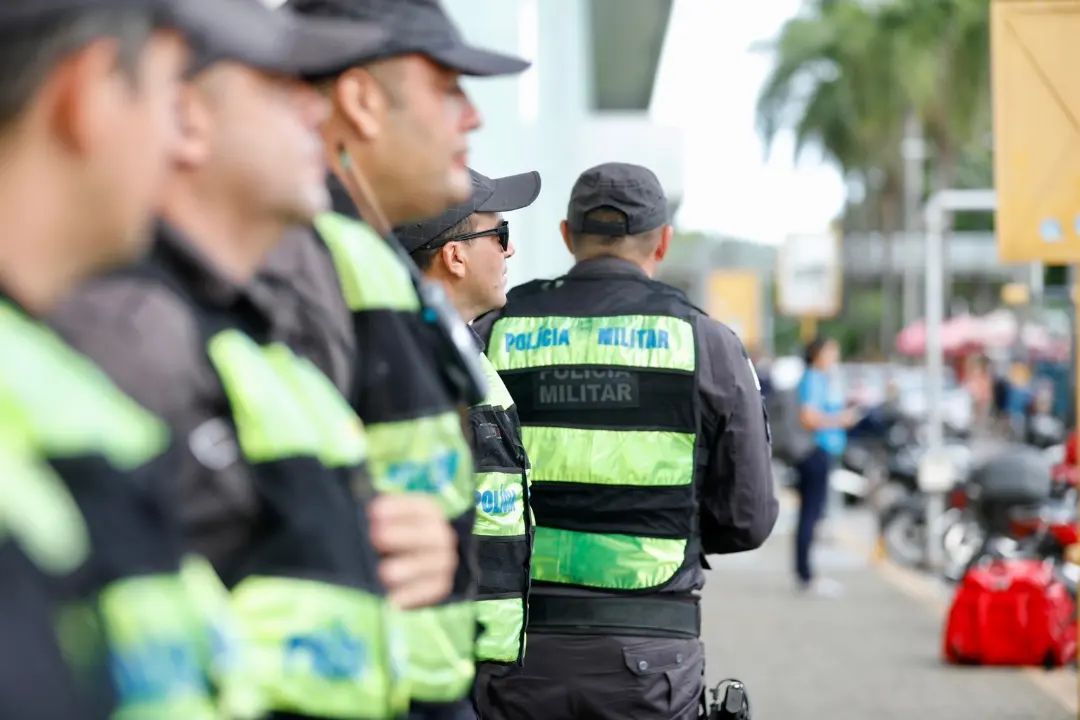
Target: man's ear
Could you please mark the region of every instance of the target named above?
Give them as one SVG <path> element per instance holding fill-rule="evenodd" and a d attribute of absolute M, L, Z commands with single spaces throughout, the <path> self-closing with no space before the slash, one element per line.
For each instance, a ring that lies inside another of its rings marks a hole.
<path fill-rule="evenodd" d="M 671 242 L 673 238 L 674 230 L 672 225 L 668 224 L 663 226 L 660 239 L 653 253 L 653 258 L 657 263 L 661 262 L 669 251 Z"/>
<path fill-rule="evenodd" d="M 362 139 L 369 140 L 378 136 L 382 131 L 389 102 L 385 92 L 369 71 L 363 68 L 355 67 L 345 71 L 334 83 L 332 94 L 333 103 L 352 128 Z"/>
<path fill-rule="evenodd" d="M 574 254 L 574 248 L 573 239 L 570 233 L 568 222 L 565 220 L 560 221 L 560 233 L 564 241 L 565 246 L 572 256 Z"/>
<path fill-rule="evenodd" d="M 465 254 L 465 243 L 461 242 L 448 242 L 440 248 L 440 255 L 444 265 L 448 274 L 459 279 L 464 278 L 467 272 L 467 260 Z"/>
<path fill-rule="evenodd" d="M 213 113 L 210 105 L 213 101 L 210 95 L 193 83 L 185 83 L 180 90 L 177 115 L 178 137 L 176 160 L 178 167 L 189 169 L 203 165 L 212 152 L 211 136 L 213 127 Z"/>
<path fill-rule="evenodd" d="M 97 138 L 108 132 L 116 119 L 116 112 L 125 110 L 117 103 L 117 89 L 131 90 L 127 88 L 118 88 L 118 83 L 125 82 L 124 78 L 114 77 L 118 54 L 117 41 L 104 38 L 92 42 L 61 61 L 50 74 L 49 78 L 39 92 L 38 97 L 60 142 L 75 153 L 84 153 L 95 144 Z"/>

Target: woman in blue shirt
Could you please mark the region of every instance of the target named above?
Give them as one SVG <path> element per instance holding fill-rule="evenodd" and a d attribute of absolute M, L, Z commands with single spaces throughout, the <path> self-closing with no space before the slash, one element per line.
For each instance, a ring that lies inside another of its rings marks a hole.
<path fill-rule="evenodd" d="M 810 553 L 816 525 L 824 513 L 828 494 L 828 478 L 833 461 L 843 453 L 847 442 L 847 430 L 858 421 L 855 409 L 846 409 L 841 389 L 829 373 L 840 359 L 839 345 L 833 340 L 819 337 L 808 345 L 805 352 L 806 370 L 798 388 L 800 424 L 814 435 L 814 450 L 795 466 L 801 500 L 796 535 L 796 572 L 802 589 L 820 590 L 822 594 L 836 594 L 839 589 L 834 583 L 816 582 L 810 561 Z"/>

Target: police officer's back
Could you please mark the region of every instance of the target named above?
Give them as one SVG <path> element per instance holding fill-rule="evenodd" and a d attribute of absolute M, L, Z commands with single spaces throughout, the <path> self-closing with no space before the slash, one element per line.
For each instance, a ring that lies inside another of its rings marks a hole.
<path fill-rule="evenodd" d="M 702 554 L 749 550 L 763 543 L 778 515 L 771 476 L 768 434 L 757 381 L 743 347 L 733 333 L 690 304 L 682 293 L 650 278 L 672 241 L 666 199 L 656 177 L 644 167 L 609 163 L 583 173 L 574 187 L 562 235 L 578 263 L 566 277 L 516 287 L 498 318 L 484 318 L 478 328 L 488 339 L 487 354 L 516 400 L 533 469 L 533 507 L 537 518 L 528 653 L 522 674 L 492 681 L 481 709 L 485 717 L 529 718 L 614 717 L 696 718 L 704 666 L 696 592 L 703 587 Z"/>

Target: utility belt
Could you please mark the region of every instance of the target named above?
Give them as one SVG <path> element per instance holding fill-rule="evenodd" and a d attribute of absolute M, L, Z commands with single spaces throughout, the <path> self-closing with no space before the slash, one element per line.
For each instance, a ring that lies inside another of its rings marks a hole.
<path fill-rule="evenodd" d="M 699 600 L 696 596 L 682 594 L 618 597 L 583 597 L 540 595 L 532 594 L 529 605 L 528 632 L 542 634 L 626 635 L 652 637 L 695 638 L 700 636 L 701 618 Z"/>

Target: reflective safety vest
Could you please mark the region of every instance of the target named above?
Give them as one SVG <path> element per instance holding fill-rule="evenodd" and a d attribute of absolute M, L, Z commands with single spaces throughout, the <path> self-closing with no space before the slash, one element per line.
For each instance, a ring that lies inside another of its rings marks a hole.
<path fill-rule="evenodd" d="M 474 534 L 477 539 L 477 553 L 479 560 L 478 598 L 476 608 L 480 631 L 477 641 L 476 656 L 478 661 L 505 664 L 522 664 L 525 651 L 525 629 L 527 624 L 530 563 L 533 521 L 529 507 L 529 466 L 521 436 L 521 428 L 512 397 L 486 357 L 480 357 L 488 379 L 488 395 L 483 404 L 472 407 L 469 412 L 476 477 Z"/>
<path fill-rule="evenodd" d="M 232 609 L 240 626 L 241 649 L 249 654 L 254 674 L 270 709 L 321 718 L 394 718 L 406 709 L 403 648 L 397 617 L 377 579 L 377 561 L 362 514 L 358 509 L 350 486 L 366 457 L 366 439 L 360 422 L 333 385 L 311 364 L 280 344 L 261 346 L 237 329 L 225 329 L 212 334 L 206 349 L 227 395 L 242 454 L 251 467 L 268 526 L 241 565 L 241 578 L 232 590 Z"/>
<path fill-rule="evenodd" d="M 533 282 L 511 292 L 508 304 L 493 327 L 486 352 L 517 403 L 526 450 L 532 463 L 532 504 L 537 524 L 531 575 L 535 582 L 588 588 L 616 593 L 660 591 L 699 563 L 700 549 L 695 481 L 703 465 L 697 444 L 699 425 L 696 386 L 695 310 L 679 291 L 641 277 L 612 274 Z"/>
<path fill-rule="evenodd" d="M 148 263 L 131 272 L 158 280 L 186 306 L 199 329 L 207 359 L 220 383 L 220 411 L 234 431 L 239 455 L 246 464 L 260 512 L 249 540 L 228 563 L 228 608 L 237 624 L 238 672 L 259 689 L 258 698 L 268 710 L 307 717 L 376 720 L 399 717 L 407 707 L 402 639 L 397 613 L 387 599 L 377 573 L 378 556 L 371 543 L 366 513 L 353 491 L 369 482 L 366 473 L 366 438 L 361 423 L 334 385 L 309 361 L 298 357 L 285 344 L 261 342 L 271 329 L 268 319 L 252 301 L 217 305 L 198 294 L 201 261 L 180 244 L 184 242 L 165 229 Z M 200 600 L 205 608 L 221 603 L 204 584 Z"/>
<path fill-rule="evenodd" d="M 407 268 L 387 244 L 364 223 L 341 214 L 327 213 L 316 219 L 316 229 L 331 252 L 347 306 L 352 315 L 358 349 L 350 401 L 367 428 L 370 443 L 369 466 L 376 490 L 385 493 L 423 493 L 435 499 L 458 533 L 460 547 L 459 568 L 450 597 L 440 605 L 407 612 L 405 618 L 408 637 L 408 677 L 411 699 L 429 703 L 450 703 L 467 697 L 474 678 L 475 609 L 469 599 L 473 563 L 468 542 L 473 522 L 474 482 L 471 454 L 462 429 L 461 418 L 432 353 L 431 329 L 424 321 L 419 297 Z"/>
<path fill-rule="evenodd" d="M 123 394 L 91 363 L 13 305 L 0 300 L 0 427 L 7 442 L 17 442 L 27 451 L 20 462 L 7 455 L 0 480 L 0 533 L 15 541 L 40 569 L 59 578 L 58 641 L 81 675 L 109 676 L 116 720 L 145 717 L 207 720 L 218 717 L 209 682 L 213 652 L 211 629 L 205 625 L 179 574 L 179 545 L 157 480 L 169 436 L 166 426 Z"/>

